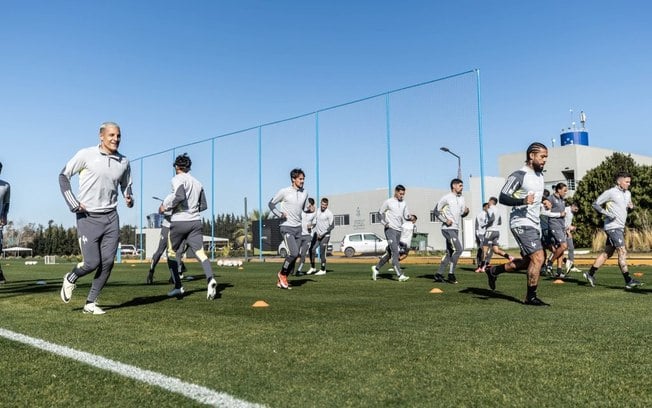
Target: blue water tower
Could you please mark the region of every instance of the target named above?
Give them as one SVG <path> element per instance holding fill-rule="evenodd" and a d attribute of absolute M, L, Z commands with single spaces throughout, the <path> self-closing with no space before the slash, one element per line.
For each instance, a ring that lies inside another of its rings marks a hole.
<path fill-rule="evenodd" d="M 589 145 L 588 131 L 582 130 L 580 131 L 568 131 L 561 133 L 560 138 L 561 146 L 577 144 L 587 146 Z"/>
<path fill-rule="evenodd" d="M 561 146 L 577 144 L 587 146 L 589 145 L 588 136 L 588 131 L 586 131 L 586 115 L 583 110 L 580 112 L 580 116 L 581 130 L 576 129 L 575 124 L 573 120 L 573 112 L 571 108 L 571 121 L 572 125 L 565 132 L 563 129 L 560 135 Z"/>

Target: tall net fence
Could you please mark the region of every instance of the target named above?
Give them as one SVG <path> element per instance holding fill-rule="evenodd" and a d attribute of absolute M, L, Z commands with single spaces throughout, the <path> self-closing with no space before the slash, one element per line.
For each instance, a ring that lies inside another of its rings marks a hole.
<path fill-rule="evenodd" d="M 204 186 L 210 208 L 202 216 L 213 221 L 218 214 L 244 215 L 244 201 L 248 202 L 248 212 L 266 213 L 268 200 L 281 188 L 290 185 L 289 171 L 297 166 L 306 172 L 306 190 L 315 198 L 337 194 L 383 189 L 391 196 L 395 184 L 403 184 L 410 187 L 447 188 L 450 179 L 457 176 L 459 163 L 463 165 L 463 177 L 483 175 L 479 72 L 472 70 L 394 90 L 289 118 L 177 146 L 131 160 L 135 194 L 140 198 L 138 212 L 123 212 L 122 223 L 135 225 L 141 229 L 147 227 L 147 216 L 155 211 L 160 203 L 152 197 L 162 198 L 170 192 L 170 179 L 174 174 L 172 164 L 177 154 L 188 153 L 192 160 L 192 173 Z M 463 158 L 463 163 L 442 150 L 443 146 Z"/>

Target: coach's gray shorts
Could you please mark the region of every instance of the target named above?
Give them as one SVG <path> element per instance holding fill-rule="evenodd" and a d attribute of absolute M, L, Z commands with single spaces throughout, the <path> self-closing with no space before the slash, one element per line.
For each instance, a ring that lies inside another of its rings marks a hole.
<path fill-rule="evenodd" d="M 543 250 L 541 239 L 541 233 L 538 229 L 531 227 L 524 226 L 526 227 L 521 227 L 511 228 L 513 235 L 519 246 L 522 254 L 524 256 L 530 255 L 538 251 Z"/>
<path fill-rule="evenodd" d="M 610 230 L 604 230 L 607 235 L 607 245 L 610 245 L 616 248 L 623 247 L 625 246 L 624 229 L 612 229 Z"/>

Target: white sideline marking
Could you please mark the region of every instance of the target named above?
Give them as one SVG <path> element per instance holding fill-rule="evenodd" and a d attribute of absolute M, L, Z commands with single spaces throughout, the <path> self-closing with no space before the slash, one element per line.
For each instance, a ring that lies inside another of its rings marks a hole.
<path fill-rule="evenodd" d="M 158 373 L 115 361 L 106 358 L 52 343 L 0 328 L 0 336 L 15 341 L 22 343 L 65 357 L 105 370 L 114 372 L 120 375 L 153 385 L 184 396 L 204 404 L 217 407 L 251 408 L 264 406 L 237 399 L 225 393 L 218 392 L 201 386 L 189 383 Z"/>

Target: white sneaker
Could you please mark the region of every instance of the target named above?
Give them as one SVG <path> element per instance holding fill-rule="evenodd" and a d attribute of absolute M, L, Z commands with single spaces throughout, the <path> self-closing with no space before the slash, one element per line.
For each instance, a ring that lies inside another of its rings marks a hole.
<path fill-rule="evenodd" d="M 207 300 L 212 300 L 215 298 L 216 294 L 217 283 L 215 279 L 213 278 L 212 277 L 207 286 Z"/>
<path fill-rule="evenodd" d="M 311 267 L 306 273 L 308 275 L 310 275 L 316 272 L 316 269 Z"/>
<path fill-rule="evenodd" d="M 581 270 L 574 266 L 572 266 L 569 271 L 572 272 L 578 273 L 582 271 Z"/>
<path fill-rule="evenodd" d="M 399 281 L 403 282 L 408 280 L 409 278 L 408 276 L 404 275 L 400 275 L 398 278 Z"/>
<path fill-rule="evenodd" d="M 182 287 L 180 288 L 176 288 L 168 292 L 167 295 L 169 297 L 178 297 L 180 298 L 185 292 L 184 288 Z"/>
<path fill-rule="evenodd" d="M 376 281 L 379 271 L 377 267 L 376 266 L 372 266 L 371 268 L 372 272 L 372 280 Z"/>
<path fill-rule="evenodd" d="M 64 303 L 68 303 L 70 301 L 72 294 L 73 290 L 76 288 L 76 284 L 70 283 L 67 279 L 70 274 L 71 273 L 67 273 L 63 278 L 63 283 L 60 295 Z"/>
<path fill-rule="evenodd" d="M 573 266 L 573 262 L 570 260 L 566 260 L 565 265 L 565 273 L 568 274 L 571 270 Z"/>
<path fill-rule="evenodd" d="M 315 273 L 315 276 L 321 276 L 326 275 L 327 271 L 326 273 L 326 270 L 320 270 L 319 272 Z"/>
<path fill-rule="evenodd" d="M 100 315 L 105 314 L 106 312 L 100 308 L 97 304 L 93 302 L 94 303 L 88 303 L 84 305 L 83 309 L 83 313 L 87 314 Z"/>

